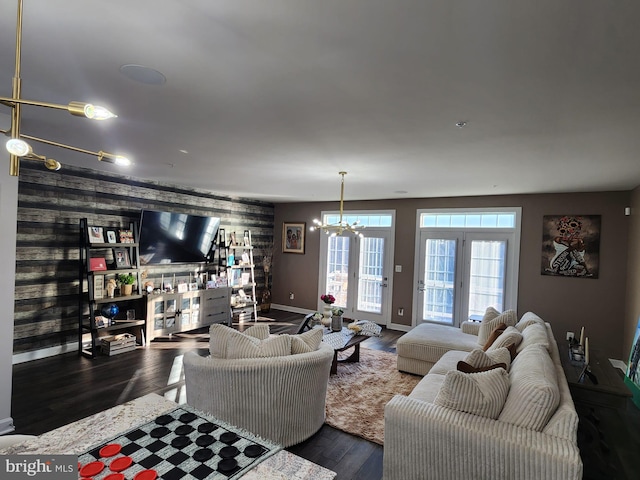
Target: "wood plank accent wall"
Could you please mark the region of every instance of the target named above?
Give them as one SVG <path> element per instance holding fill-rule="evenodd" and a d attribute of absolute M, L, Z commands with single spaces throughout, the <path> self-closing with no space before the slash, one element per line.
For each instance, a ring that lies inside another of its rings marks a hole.
<path fill-rule="evenodd" d="M 24 162 L 21 168 L 18 197 L 18 210 L 15 297 L 14 354 L 65 345 L 77 341 L 78 302 L 78 265 L 79 219 L 86 217 L 90 224 L 101 226 L 126 226 L 132 221 L 139 222 L 141 209 L 179 212 L 221 217 L 221 225 L 228 234 L 235 231 L 240 239 L 244 230 L 251 230 L 256 264 L 261 265 L 263 253 L 273 250 L 274 204 L 255 200 L 218 195 L 208 191 L 163 183 L 152 182 L 89 169 L 65 166 L 59 172 L 48 172 L 38 165 L 32 166 Z M 189 273 L 208 270 L 203 264 L 183 264 L 181 265 L 145 267 L 149 279 L 159 286 L 162 275 L 188 280 Z M 261 292 L 264 279 L 262 268 L 256 268 L 257 293 Z"/>

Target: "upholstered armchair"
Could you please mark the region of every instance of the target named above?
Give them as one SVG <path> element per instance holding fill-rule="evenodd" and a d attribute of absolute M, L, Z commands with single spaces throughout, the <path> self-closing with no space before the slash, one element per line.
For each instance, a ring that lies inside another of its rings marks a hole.
<path fill-rule="evenodd" d="M 320 429 L 325 419 L 325 401 L 330 368 L 333 357 L 333 348 L 321 343 L 316 351 L 263 358 L 229 358 L 203 357 L 193 352 L 188 352 L 183 359 L 187 399 L 187 403 L 197 409 L 209 413 L 222 420 L 287 447 L 304 441 Z"/>

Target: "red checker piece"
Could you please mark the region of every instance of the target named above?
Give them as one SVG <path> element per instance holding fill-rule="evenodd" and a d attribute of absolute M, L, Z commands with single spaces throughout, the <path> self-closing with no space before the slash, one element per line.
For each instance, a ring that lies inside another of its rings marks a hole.
<path fill-rule="evenodd" d="M 109 469 L 114 472 L 120 472 L 124 470 L 132 465 L 133 461 L 131 457 L 124 456 L 113 460 L 109 466 Z"/>
<path fill-rule="evenodd" d="M 120 453 L 122 447 L 118 444 L 109 444 L 100 449 L 99 453 L 101 457 L 112 457 Z"/>
<path fill-rule="evenodd" d="M 151 470 L 146 470 L 139 472 L 134 476 L 134 480 L 155 480 L 157 477 L 157 473 L 155 470 L 149 469 Z"/>
<path fill-rule="evenodd" d="M 82 477 L 91 477 L 98 474 L 103 470 L 105 466 L 103 462 L 98 461 L 94 461 L 87 464 L 81 468 L 79 472 Z"/>
<path fill-rule="evenodd" d="M 120 473 L 112 473 L 108 475 L 102 480 L 125 480 L 125 478 L 124 474 Z"/>

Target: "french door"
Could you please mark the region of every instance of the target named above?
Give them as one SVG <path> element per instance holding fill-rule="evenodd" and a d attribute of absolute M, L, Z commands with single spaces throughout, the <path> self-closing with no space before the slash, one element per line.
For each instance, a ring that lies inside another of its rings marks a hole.
<path fill-rule="evenodd" d="M 416 322 L 434 322 L 456 326 L 473 315 L 482 315 L 488 306 L 493 306 L 499 311 L 509 308 L 515 308 L 515 297 L 512 263 L 516 261 L 511 251 L 513 235 L 498 232 L 448 231 L 430 230 L 420 230 L 419 245 L 416 302 Z"/>
<path fill-rule="evenodd" d="M 390 229 L 367 228 L 362 230 L 362 236 L 347 234 L 340 236 L 324 236 L 321 245 L 321 257 L 325 260 L 321 263 L 320 292 L 332 294 L 336 299 L 334 306 L 343 308 L 345 317 L 360 320 L 369 320 L 382 325 L 387 325 L 390 318 L 391 279 L 389 273 L 391 271 L 393 247 Z"/>

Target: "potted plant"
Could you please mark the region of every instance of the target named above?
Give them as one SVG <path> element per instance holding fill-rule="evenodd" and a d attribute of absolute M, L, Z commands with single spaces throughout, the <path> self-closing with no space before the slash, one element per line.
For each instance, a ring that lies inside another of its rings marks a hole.
<path fill-rule="evenodd" d="M 132 295 L 133 285 L 136 281 L 136 276 L 130 273 L 126 274 L 118 274 L 117 279 L 121 286 L 121 293 L 123 296 Z"/>

